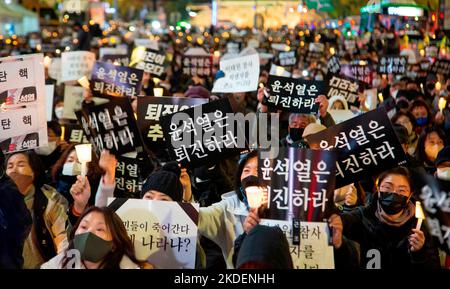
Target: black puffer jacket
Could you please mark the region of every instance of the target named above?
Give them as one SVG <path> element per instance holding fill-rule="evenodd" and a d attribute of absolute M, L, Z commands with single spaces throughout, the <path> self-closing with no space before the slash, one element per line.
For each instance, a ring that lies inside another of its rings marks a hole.
<path fill-rule="evenodd" d="M 24 196 L 20 193 L 15 185 L 6 175 L 2 177 L 0 171 L 0 268 L 18 269 L 22 267 L 23 261 L 22 253 L 23 249 L 23 244 L 29 233 L 31 228 L 32 222 L 31 216 L 24 202 Z"/>
<path fill-rule="evenodd" d="M 421 228 L 425 235 L 425 243 L 421 250 L 414 252 L 409 251 L 410 246 L 407 238 L 412 234 L 412 230 L 417 223 L 417 219 L 413 217 L 403 225 L 399 227 L 395 227 L 387 225 L 379 221 L 375 214 L 377 207 L 378 197 L 374 193 L 374 199 L 365 207 L 359 207 L 351 212 L 342 214 L 341 216 L 343 223 L 343 232 L 346 237 L 359 243 L 361 255 L 361 268 L 367 268 L 368 262 L 373 263 L 374 257 L 378 253 L 369 250 L 375 249 L 379 251 L 381 269 L 413 269 L 417 268 L 438 269 L 440 265 L 438 252 L 424 222 Z"/>

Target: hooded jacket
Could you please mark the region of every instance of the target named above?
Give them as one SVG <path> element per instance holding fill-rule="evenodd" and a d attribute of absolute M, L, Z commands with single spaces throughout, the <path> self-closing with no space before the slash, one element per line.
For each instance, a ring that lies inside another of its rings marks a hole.
<path fill-rule="evenodd" d="M 62 262 L 64 258 L 66 252 L 62 252 L 47 262 L 43 264 L 40 268 L 43 269 L 68 269 L 62 267 Z M 119 264 L 120 269 L 140 269 L 139 265 L 134 263 L 128 256 L 124 255 L 121 260 Z M 74 266 L 76 266 L 72 269 L 87 269 L 82 262 L 81 262 L 76 263 L 75 261 Z"/>

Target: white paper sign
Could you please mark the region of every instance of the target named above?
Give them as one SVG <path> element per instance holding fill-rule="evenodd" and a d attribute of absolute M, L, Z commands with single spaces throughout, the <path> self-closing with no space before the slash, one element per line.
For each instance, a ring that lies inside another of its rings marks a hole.
<path fill-rule="evenodd" d="M 61 58 L 53 58 L 51 61 L 51 62 L 48 69 L 48 73 L 49 77 L 57 81 L 57 85 L 61 83 Z"/>
<path fill-rule="evenodd" d="M 155 50 L 159 50 L 158 43 L 158 41 L 145 38 L 141 38 L 139 39 L 135 39 L 134 42 L 135 46 L 143 46 L 146 48 L 150 48 Z"/>
<path fill-rule="evenodd" d="M 51 121 L 52 119 L 53 107 L 54 89 L 54 85 L 45 85 L 45 89 L 46 93 L 45 92 L 46 100 L 46 105 L 47 121 Z"/>
<path fill-rule="evenodd" d="M 86 0 L 64 0 L 63 2 L 63 6 L 62 11 L 64 11 L 70 13 L 80 13 L 86 11 L 88 5 L 88 1 Z"/>
<path fill-rule="evenodd" d="M 290 248 L 294 269 L 334 269 L 334 255 L 333 246 L 328 246 L 328 234 L 327 223 L 317 222 L 300 222 L 300 245 L 292 245 L 292 222 L 286 221 L 271 220 L 267 219 L 262 219 L 260 224 L 273 227 L 275 226 L 279 227 L 286 235 Z"/>
<path fill-rule="evenodd" d="M 212 93 L 228 93 L 256 91 L 258 87 L 259 73 L 260 66 L 259 65 L 259 57 L 257 53 L 249 56 L 237 57 L 232 59 L 220 61 L 220 68 L 225 74 L 225 76 L 215 81 Z"/>
<path fill-rule="evenodd" d="M 66 85 L 64 92 L 64 104 L 63 117 L 64 119 L 77 120 L 75 113 L 76 110 L 80 110 L 83 99 L 83 94 L 84 88 L 80 86 L 72 86 Z M 96 105 L 105 104 L 109 100 L 101 98 L 93 97 L 93 101 Z"/>
<path fill-rule="evenodd" d="M 36 148 L 40 146 L 46 146 L 48 141 L 47 138 L 45 85 L 44 66 L 44 59 L 43 54 L 31 54 L 5 58 L 0 58 L 0 105 L 2 108 L 0 111 L 0 148 L 6 153 Z"/>
<path fill-rule="evenodd" d="M 104 55 L 124 55 L 128 53 L 128 51 L 126 47 L 122 46 L 111 48 L 113 47 L 103 47 L 99 49 L 99 59 L 102 59 Z"/>
<path fill-rule="evenodd" d="M 354 114 L 351 110 L 342 110 L 336 109 L 338 110 L 328 110 L 328 111 L 332 117 L 335 122 L 335 124 L 338 124 L 354 117 L 358 115 Z"/>
<path fill-rule="evenodd" d="M 79 79 L 84 76 L 90 77 L 91 73 L 95 60 L 95 54 L 91 52 L 85 51 L 76 51 L 72 52 L 63 52 L 61 58 L 61 68 L 65 68 L 61 70 L 61 82 L 70 81 L 75 81 Z"/>
<path fill-rule="evenodd" d="M 141 261 L 146 261 L 152 264 L 158 269 L 195 269 L 196 245 L 198 232 L 197 228 L 199 208 L 199 204 L 184 203 L 180 203 L 169 201 L 153 201 L 137 199 L 120 199 L 108 198 L 108 206 L 112 206 L 116 211 L 117 215 L 121 218 L 134 245 L 137 259 Z"/>
<path fill-rule="evenodd" d="M 271 67 L 269 74 L 271 75 L 287 77 L 291 77 L 291 73 L 284 68 L 285 67 L 274 65 L 276 64 L 272 64 Z"/>

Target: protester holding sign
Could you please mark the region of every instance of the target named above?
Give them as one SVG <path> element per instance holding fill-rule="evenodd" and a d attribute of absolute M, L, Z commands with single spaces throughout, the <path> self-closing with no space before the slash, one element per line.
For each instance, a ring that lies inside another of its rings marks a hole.
<path fill-rule="evenodd" d="M 62 252 L 67 246 L 66 224 L 67 216 L 67 209 L 68 205 L 67 200 L 52 187 L 45 184 L 45 177 L 40 160 L 34 152 L 29 151 L 10 154 L 6 160 L 7 164 L 6 173 L 16 184 L 19 190 L 25 197 L 25 202 L 33 217 L 33 224 L 32 229 L 25 242 L 23 252 L 24 262 L 23 268 L 37 268 L 42 264 L 52 258 L 58 253 Z"/>
<path fill-rule="evenodd" d="M 340 217 L 332 216 L 338 224 L 342 218 L 344 236 L 359 243 L 361 247 L 361 268 L 395 269 L 402 268 L 421 268 L 426 269 L 439 268 L 438 254 L 426 227 L 422 224 L 422 229 L 416 229 L 415 206 L 411 199 L 412 195 L 410 174 L 405 167 L 397 167 L 383 172 L 378 178 L 377 192 L 374 199 L 366 206 L 341 215 Z"/>
<path fill-rule="evenodd" d="M 91 207 L 82 214 L 73 229 L 69 237 L 69 245 L 67 249 L 50 260 L 41 266 L 41 269 L 139 269 L 135 255 L 133 246 L 122 221 L 112 209 L 108 208 Z"/>

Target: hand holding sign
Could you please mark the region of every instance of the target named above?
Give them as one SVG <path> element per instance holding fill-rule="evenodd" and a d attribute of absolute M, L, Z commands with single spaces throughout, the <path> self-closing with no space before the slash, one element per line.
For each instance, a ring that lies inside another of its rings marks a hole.
<path fill-rule="evenodd" d="M 332 229 L 332 236 L 333 246 L 337 249 L 339 249 L 342 245 L 342 237 L 343 225 L 340 216 L 333 214 L 328 220 L 329 225 Z"/>
<path fill-rule="evenodd" d="M 319 112 L 321 117 L 325 117 L 327 113 L 327 109 L 329 104 L 328 100 L 325 95 L 320 95 L 316 98 L 315 103 L 319 103 Z"/>
<path fill-rule="evenodd" d="M 103 150 L 100 157 L 99 162 L 99 166 L 101 169 L 105 171 L 105 173 L 103 176 L 103 181 L 107 184 L 113 184 L 115 179 L 115 172 L 117 165 L 117 161 L 116 157 L 107 150 Z"/>

